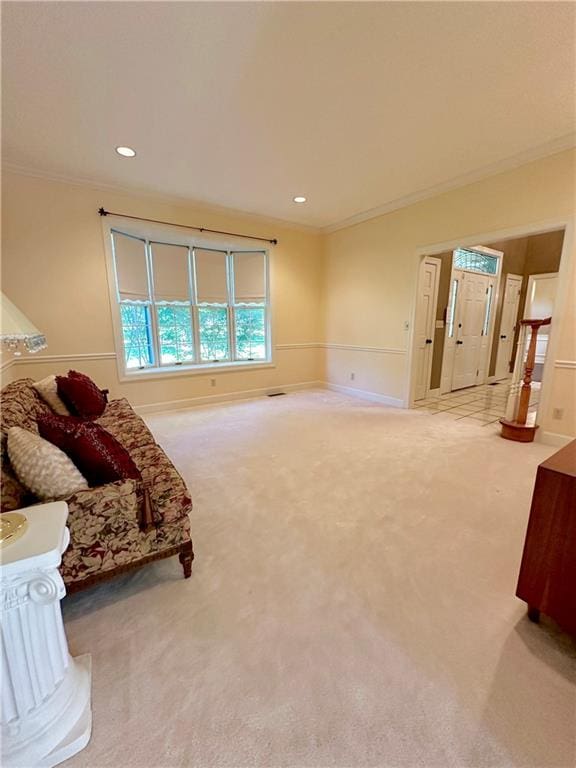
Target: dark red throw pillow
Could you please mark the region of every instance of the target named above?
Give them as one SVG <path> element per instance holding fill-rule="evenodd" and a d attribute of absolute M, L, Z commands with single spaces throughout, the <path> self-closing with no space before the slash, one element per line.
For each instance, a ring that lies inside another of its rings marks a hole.
<path fill-rule="evenodd" d="M 70 370 L 67 376 L 56 376 L 56 381 L 58 394 L 73 415 L 90 419 L 97 418 L 102 415 L 106 407 L 108 390 L 100 390 L 90 378 L 84 374 Z"/>
<path fill-rule="evenodd" d="M 108 432 L 98 424 L 78 418 L 45 413 L 38 418 L 39 433 L 42 437 L 55 445 L 66 453 L 84 476 L 90 486 L 97 486 L 123 479 L 142 480 L 141 473 L 124 447 Z"/>

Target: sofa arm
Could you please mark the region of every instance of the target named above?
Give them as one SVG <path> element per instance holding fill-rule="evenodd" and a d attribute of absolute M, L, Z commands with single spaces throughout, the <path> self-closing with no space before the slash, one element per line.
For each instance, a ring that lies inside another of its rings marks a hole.
<path fill-rule="evenodd" d="M 69 511 L 69 515 L 67 524 L 75 547 L 89 547 L 97 541 L 121 536 L 129 529 L 139 530 L 139 513 L 142 501 L 142 492 L 141 483 L 130 479 L 118 481 L 76 492 L 66 499 Z"/>

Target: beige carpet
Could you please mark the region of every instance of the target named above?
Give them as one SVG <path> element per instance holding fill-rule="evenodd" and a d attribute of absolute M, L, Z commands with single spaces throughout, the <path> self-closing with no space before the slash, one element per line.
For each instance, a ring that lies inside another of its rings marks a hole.
<path fill-rule="evenodd" d="M 319 391 L 151 416 L 148 423 L 187 481 L 194 494 L 193 533 L 197 558 L 192 579 L 183 581 L 177 558 L 162 562 L 65 600 L 66 626 L 73 654 L 92 653 L 94 729 L 89 748 L 66 764 L 72 768 L 114 766 L 256 766 L 260 768 L 334 766 L 350 768 L 365 766 L 574 766 L 576 762 L 576 646 L 549 623 L 531 625 L 514 593 L 536 466 L 556 449 L 544 446 L 515 444 L 499 439 L 495 428 L 462 423 L 445 416 L 386 408 L 328 392 Z"/>

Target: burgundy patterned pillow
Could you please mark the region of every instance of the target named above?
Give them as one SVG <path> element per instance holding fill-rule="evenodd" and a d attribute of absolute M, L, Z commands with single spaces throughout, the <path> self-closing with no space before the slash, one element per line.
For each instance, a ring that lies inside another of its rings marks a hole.
<path fill-rule="evenodd" d="M 100 390 L 90 378 L 84 374 L 70 370 L 67 376 L 56 376 L 57 391 L 59 396 L 73 415 L 90 419 L 97 418 L 102 415 L 106 407 L 108 390 Z"/>
<path fill-rule="evenodd" d="M 67 454 L 92 487 L 123 479 L 131 479 L 142 480 L 141 473 L 124 447 L 108 432 L 98 424 L 78 418 L 45 413 L 38 417 L 38 428 L 41 436 L 55 445 Z"/>

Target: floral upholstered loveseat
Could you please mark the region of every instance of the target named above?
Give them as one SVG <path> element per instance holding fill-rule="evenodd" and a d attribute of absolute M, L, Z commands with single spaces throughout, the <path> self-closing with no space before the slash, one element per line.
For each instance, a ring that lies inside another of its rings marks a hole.
<path fill-rule="evenodd" d="M 141 418 L 134 412 L 126 399 L 109 401 L 103 414 L 95 421 L 109 432 L 126 448 L 142 475 L 142 480 L 122 480 L 76 492 L 65 499 L 69 510 L 68 525 L 71 537 L 70 545 L 63 555 L 61 573 L 69 591 L 73 591 L 150 561 L 178 554 L 186 577 L 190 576 L 193 554 L 188 513 L 193 505 L 184 482 Z M 22 486 L 11 468 L 6 448 L 7 431 L 12 427 L 20 427 L 38 433 L 37 421 L 39 414 L 51 411 L 33 387 L 32 379 L 21 379 L 10 384 L 1 391 L 1 432 L 2 484 L 0 493 L 1 511 L 5 512 L 40 502 Z M 146 490 L 151 504 L 154 524 L 144 531 L 138 523 Z"/>

